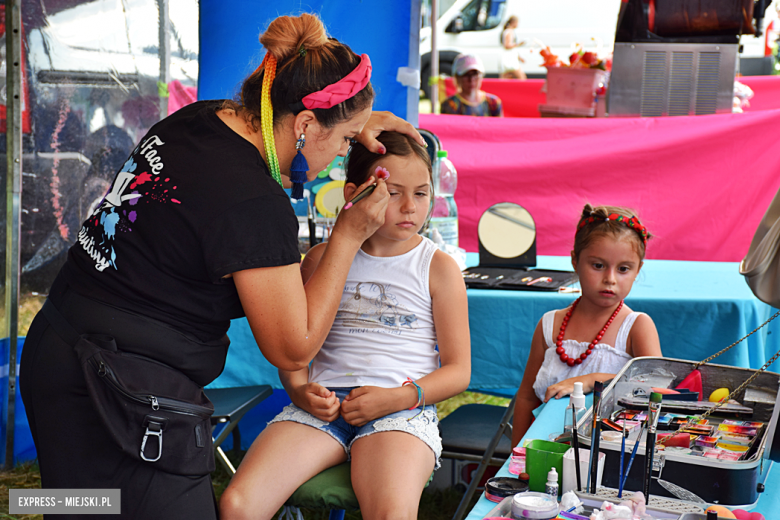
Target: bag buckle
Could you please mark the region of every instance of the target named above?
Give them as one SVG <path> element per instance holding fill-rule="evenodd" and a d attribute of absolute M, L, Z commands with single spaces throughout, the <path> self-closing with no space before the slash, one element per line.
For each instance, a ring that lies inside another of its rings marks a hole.
<path fill-rule="evenodd" d="M 163 433 L 167 419 L 146 415 L 144 422 L 146 429 L 141 445 L 140 452 L 141 459 L 148 462 L 156 462 L 161 458 L 163 449 Z M 145 454 L 145 447 L 150 436 L 157 437 L 158 443 L 158 452 L 155 458 L 148 458 Z"/>

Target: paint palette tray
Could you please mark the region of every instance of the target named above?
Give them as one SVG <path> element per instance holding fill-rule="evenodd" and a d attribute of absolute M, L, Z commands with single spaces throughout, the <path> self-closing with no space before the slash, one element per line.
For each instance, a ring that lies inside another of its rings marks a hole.
<path fill-rule="evenodd" d="M 463 270 L 463 278 L 468 288 L 512 290 L 537 291 L 557 291 L 574 283 L 579 279 L 574 271 L 565 271 L 545 269 L 521 269 L 513 268 L 481 267 L 477 266 Z"/>
<path fill-rule="evenodd" d="M 655 469 L 650 485 L 650 497 L 677 499 L 673 494 L 657 481 L 661 479 L 693 494 L 705 502 L 746 509 L 757 502 L 770 466 L 767 460 L 780 458 L 780 437 L 777 430 L 777 423 L 780 407 L 775 406 L 780 390 L 780 374 L 715 364 L 705 364 L 699 368 L 703 384 L 703 395 L 707 396 L 718 388 L 737 388 L 752 376 L 757 375 L 747 387 L 733 398 L 739 403 L 714 412 L 709 417 L 709 424 L 716 425 L 728 420 L 764 423 L 748 448 L 738 460 L 732 460 L 700 456 L 688 450 L 671 447 L 655 450 L 653 465 Z M 630 360 L 612 380 L 601 395 L 600 417 L 610 417 L 625 407 L 641 413 L 647 413 L 647 399 L 635 398 L 637 386 L 643 375 L 658 373 L 670 374 L 670 382 L 663 387 L 674 388 L 691 372 L 694 362 L 660 357 L 643 357 Z M 602 484 L 607 488 L 618 489 L 620 476 L 621 442 L 602 440 L 598 449 L 606 455 Z M 643 489 L 646 453 L 643 434 L 635 459 L 627 476 L 624 491 Z M 660 413 L 671 412 L 686 415 L 699 415 L 710 408 L 711 403 L 663 400 Z M 591 447 L 592 406 L 578 422 L 580 446 Z M 627 457 L 638 435 L 638 428 L 633 428 L 626 444 Z"/>

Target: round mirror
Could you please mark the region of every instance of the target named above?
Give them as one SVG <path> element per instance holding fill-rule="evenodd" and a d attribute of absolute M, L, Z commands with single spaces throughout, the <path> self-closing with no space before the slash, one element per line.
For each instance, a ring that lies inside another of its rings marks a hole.
<path fill-rule="evenodd" d="M 504 202 L 492 206 L 483 213 L 478 223 L 478 237 L 480 242 L 489 253 L 500 258 L 516 258 L 527 252 L 534 243 L 536 232 L 534 220 L 526 209 L 516 203 Z"/>

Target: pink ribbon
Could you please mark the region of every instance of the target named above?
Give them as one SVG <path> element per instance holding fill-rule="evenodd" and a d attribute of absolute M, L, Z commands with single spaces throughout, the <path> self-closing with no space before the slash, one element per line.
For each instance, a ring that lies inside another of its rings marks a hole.
<path fill-rule="evenodd" d="M 370 60 L 366 54 L 362 54 L 360 62 L 356 68 L 346 76 L 337 82 L 326 87 L 320 91 L 309 94 L 301 100 L 306 109 L 330 108 L 354 96 L 366 86 L 370 80 L 372 68 Z"/>

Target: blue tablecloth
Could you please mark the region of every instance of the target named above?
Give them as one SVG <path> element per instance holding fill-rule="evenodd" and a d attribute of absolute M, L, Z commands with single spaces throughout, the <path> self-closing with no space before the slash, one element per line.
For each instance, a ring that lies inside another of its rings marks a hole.
<path fill-rule="evenodd" d="M 528 439 L 542 439 L 547 440 L 550 433 L 560 431 L 565 409 L 568 404 L 568 399 L 553 400 L 543 407 L 541 412 L 527 432 L 521 443 Z M 770 466 L 767 471 L 766 478 L 764 482 L 766 491 L 760 495 L 757 505 L 751 510 L 761 513 L 769 520 L 777 519 L 777 511 L 780 511 L 780 494 L 775 491 L 780 488 L 780 470 L 775 467 L 775 463 L 769 462 Z M 481 520 L 496 504 L 486 499 L 483 493 L 465 520 Z M 497 472 L 496 476 L 513 476 L 508 471 L 508 460 L 501 469 Z"/>
<path fill-rule="evenodd" d="M 739 273 L 737 263 L 647 260 L 626 302 L 634 310 L 648 313 L 656 323 L 663 353 L 676 358 L 700 360 L 729 345 L 761 324 L 775 311 L 755 298 Z M 546 311 L 565 307 L 579 295 L 573 294 L 521 291 L 481 290 L 469 289 L 468 294 L 472 357 L 471 389 L 517 388 L 521 381 L 535 325 Z M 228 334 L 232 340 L 224 373 L 213 383 L 213 387 L 229 387 L 263 383 L 281 388 L 276 370 L 261 356 L 245 318 L 233 322 Z M 773 322 L 718 359 L 716 363 L 757 369 L 779 349 L 780 323 Z M 538 268 L 571 269 L 570 259 L 563 257 L 539 256 L 537 264 Z M 468 254 L 467 265 L 478 264 L 477 254 Z"/>

